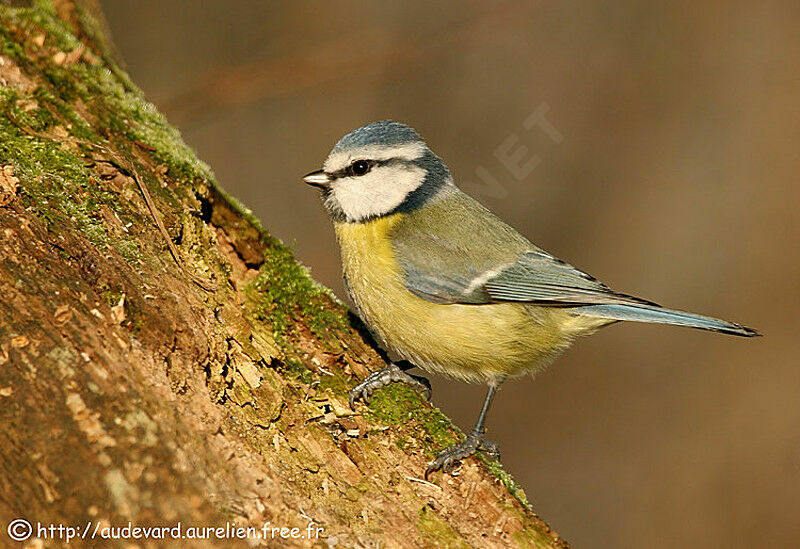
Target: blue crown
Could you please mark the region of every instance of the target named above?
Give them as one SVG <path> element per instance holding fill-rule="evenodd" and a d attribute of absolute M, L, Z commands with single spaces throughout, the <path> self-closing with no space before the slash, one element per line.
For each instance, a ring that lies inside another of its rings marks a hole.
<path fill-rule="evenodd" d="M 380 121 L 367 124 L 347 134 L 338 141 L 331 152 L 339 152 L 371 145 L 393 146 L 423 141 L 420 135 L 412 128 L 402 123 L 391 121 Z"/>

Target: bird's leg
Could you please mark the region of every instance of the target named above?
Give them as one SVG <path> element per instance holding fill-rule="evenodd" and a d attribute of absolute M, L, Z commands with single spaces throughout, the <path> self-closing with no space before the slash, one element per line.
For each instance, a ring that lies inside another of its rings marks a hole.
<path fill-rule="evenodd" d="M 402 362 L 393 362 L 379 371 L 374 372 L 367 376 L 364 381 L 360 383 L 349 392 L 349 402 L 351 409 L 355 409 L 355 402 L 360 399 L 369 405 L 370 397 L 374 391 L 391 383 L 404 383 L 423 394 L 426 400 L 430 400 L 431 394 L 431 387 L 430 383 L 426 378 L 409 374 L 405 372 L 403 366 L 407 369 L 414 366 L 410 363 L 402 360 Z"/>
<path fill-rule="evenodd" d="M 488 454 L 496 459 L 500 458 L 499 449 L 495 443 L 484 441 L 483 437 L 485 433 L 485 422 L 487 414 L 500 382 L 489 383 L 489 388 L 477 421 L 473 429 L 463 442 L 451 446 L 440 452 L 434 461 L 430 463 L 425 472 L 425 480 L 434 471 L 441 470 L 445 473 L 452 473 L 458 466 L 462 460 L 474 454 L 479 450 Z"/>

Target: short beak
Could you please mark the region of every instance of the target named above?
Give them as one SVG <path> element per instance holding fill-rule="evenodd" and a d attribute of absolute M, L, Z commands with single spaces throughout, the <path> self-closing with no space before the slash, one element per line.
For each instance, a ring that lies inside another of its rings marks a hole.
<path fill-rule="evenodd" d="M 323 189 L 327 188 L 331 180 L 331 178 L 322 170 L 318 170 L 307 174 L 303 177 L 303 181 L 308 184 Z"/>

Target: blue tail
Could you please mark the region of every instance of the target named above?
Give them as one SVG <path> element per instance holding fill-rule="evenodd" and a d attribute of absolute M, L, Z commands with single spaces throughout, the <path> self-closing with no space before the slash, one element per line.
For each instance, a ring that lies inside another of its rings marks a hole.
<path fill-rule="evenodd" d="M 662 308 L 655 305 L 623 304 L 599 304 L 576 308 L 572 311 L 588 316 L 618 320 L 659 323 L 683 326 L 719 332 L 734 335 L 748 337 L 760 336 L 761 334 L 755 330 L 741 325 L 692 313 Z"/>

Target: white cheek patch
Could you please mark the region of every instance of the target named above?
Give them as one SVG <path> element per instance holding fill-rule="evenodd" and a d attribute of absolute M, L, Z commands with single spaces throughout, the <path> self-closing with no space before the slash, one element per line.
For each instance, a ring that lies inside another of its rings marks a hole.
<path fill-rule="evenodd" d="M 331 153 L 323 165 L 324 171 L 328 173 L 334 173 L 348 166 L 355 161 L 364 159 L 369 160 L 380 161 L 389 160 L 395 158 L 407 161 L 412 161 L 423 156 L 427 149 L 426 145 L 422 141 L 395 146 L 390 146 L 372 145 L 359 148 L 355 150 Z"/>
<path fill-rule="evenodd" d="M 421 186 L 427 174 L 426 170 L 414 165 L 393 165 L 374 168 L 364 176 L 357 176 L 338 179 L 331 184 L 332 196 L 349 221 L 356 222 L 372 217 L 384 215 L 398 207 L 409 194 Z"/>

